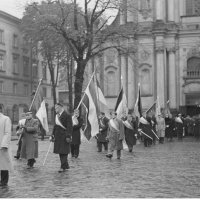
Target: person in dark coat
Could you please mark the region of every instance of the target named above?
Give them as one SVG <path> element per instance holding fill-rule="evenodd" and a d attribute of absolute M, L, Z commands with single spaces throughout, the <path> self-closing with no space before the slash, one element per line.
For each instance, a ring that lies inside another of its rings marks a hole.
<path fill-rule="evenodd" d="M 171 140 L 172 142 L 173 134 L 172 128 L 173 124 L 172 117 L 171 119 L 167 113 L 165 116 L 165 127 L 166 125 L 165 132 L 165 138 L 166 136 L 167 140 Z"/>
<path fill-rule="evenodd" d="M 81 129 L 83 124 L 83 120 L 80 116 L 79 114 L 79 110 L 75 110 L 74 113 L 74 115 L 72 117 L 73 127 L 72 136 L 71 149 L 71 153 L 72 157 L 77 158 L 78 158 L 79 154 L 79 152 L 81 141 L 81 136 L 80 129 Z"/>
<path fill-rule="evenodd" d="M 177 134 L 178 140 L 181 140 L 183 137 L 184 125 L 185 127 L 184 122 L 184 121 L 180 112 L 178 115 L 179 116 L 175 118 L 175 129 Z"/>
<path fill-rule="evenodd" d="M 195 122 L 194 135 L 197 139 L 198 138 L 200 137 L 200 115 L 195 118 Z"/>
<path fill-rule="evenodd" d="M 58 172 L 60 173 L 66 171 L 64 170 L 69 169 L 68 159 L 68 155 L 70 152 L 70 145 L 72 132 L 73 128 L 72 117 L 69 113 L 65 111 L 62 104 L 58 103 L 56 103 L 55 106 L 56 117 L 51 140 L 50 141 L 54 142 L 54 151 L 52 151 L 56 154 L 59 154 L 60 159 L 61 163 L 61 166 Z"/>
<path fill-rule="evenodd" d="M 131 151 L 132 153 L 133 147 L 135 144 L 136 146 L 137 134 L 137 127 L 136 120 L 133 120 L 132 116 L 133 115 L 129 114 L 128 113 L 127 120 L 123 122 L 124 124 L 125 139 L 130 153 Z"/>
<path fill-rule="evenodd" d="M 108 140 L 106 139 L 107 137 L 108 125 L 109 119 L 106 117 L 104 112 L 101 112 L 100 116 L 98 117 L 100 118 L 99 123 L 99 134 L 97 136 L 98 152 L 101 152 L 102 150 L 102 145 L 104 145 L 104 148 L 106 152 L 108 149 Z"/>
<path fill-rule="evenodd" d="M 27 169 L 31 169 L 36 161 L 35 158 L 38 158 L 38 138 L 39 122 L 38 120 L 33 118 L 32 113 L 31 111 L 30 111 L 26 113 L 26 119 L 25 124 L 20 127 L 21 128 L 23 129 L 22 136 L 22 145 L 20 154 L 20 158 L 23 158 L 28 159 L 27 168 Z"/>
<path fill-rule="evenodd" d="M 155 131 L 153 132 L 155 133 L 152 132 L 152 137 L 153 139 L 152 144 L 155 145 L 156 145 L 157 136 L 156 138 L 157 133 L 156 129 L 157 121 L 155 115 L 152 115 L 151 118 L 152 131 Z"/>
<path fill-rule="evenodd" d="M 140 118 L 139 123 L 139 127 L 138 132 L 143 135 L 142 136 L 144 139 L 144 146 L 146 147 L 150 147 L 151 143 L 150 140 L 152 139 L 150 138 L 152 134 L 151 128 L 152 130 L 151 122 L 151 118 L 147 116 L 146 117 L 146 112 L 144 112 L 142 117 Z"/>

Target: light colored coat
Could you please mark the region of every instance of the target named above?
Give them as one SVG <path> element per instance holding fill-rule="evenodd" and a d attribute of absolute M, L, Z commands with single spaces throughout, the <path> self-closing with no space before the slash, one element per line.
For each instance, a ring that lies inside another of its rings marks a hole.
<path fill-rule="evenodd" d="M 156 124 L 157 129 L 157 133 L 158 137 L 165 137 L 165 122 L 164 118 L 157 118 L 157 126 Z"/>
<path fill-rule="evenodd" d="M 10 118 L 6 116 L 1 113 L 0 114 L 0 149 L 3 147 L 9 148 L 5 151 L 1 150 L 0 151 L 0 170 L 12 170 L 13 168 L 12 160 L 11 147 L 10 149 L 11 143 L 11 122 Z"/>
<path fill-rule="evenodd" d="M 24 124 L 28 127 L 27 128 L 23 130 L 22 135 L 22 145 L 20 157 L 22 158 L 29 159 L 38 158 L 38 127 L 39 123 L 37 119 L 32 118 Z"/>

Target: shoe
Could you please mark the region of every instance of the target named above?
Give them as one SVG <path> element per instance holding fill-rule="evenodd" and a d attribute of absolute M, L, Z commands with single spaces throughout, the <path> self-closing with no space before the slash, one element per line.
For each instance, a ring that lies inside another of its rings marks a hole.
<path fill-rule="evenodd" d="M 32 169 L 34 167 L 32 166 L 28 166 L 27 169 Z"/>
<path fill-rule="evenodd" d="M 76 156 L 75 154 L 74 158 L 78 158 L 77 154 Z"/>
<path fill-rule="evenodd" d="M 99 152 L 103 152 L 100 150 L 96 151 Z"/>
<path fill-rule="evenodd" d="M 120 157 L 117 157 L 117 159 L 120 159 Z"/>
<path fill-rule="evenodd" d="M 105 155 L 107 156 L 105 157 L 112 158 L 113 155 L 112 154 L 108 154 L 109 155 Z"/>
<path fill-rule="evenodd" d="M 14 158 L 19 159 L 21 157 L 17 156 L 14 156 Z"/>
<path fill-rule="evenodd" d="M 0 183 L 0 186 L 8 186 L 7 183 Z"/>
<path fill-rule="evenodd" d="M 60 168 L 58 172 L 60 173 L 65 172 L 65 169 Z"/>
<path fill-rule="evenodd" d="M 132 152 L 132 149 L 130 149 L 129 152 Z"/>

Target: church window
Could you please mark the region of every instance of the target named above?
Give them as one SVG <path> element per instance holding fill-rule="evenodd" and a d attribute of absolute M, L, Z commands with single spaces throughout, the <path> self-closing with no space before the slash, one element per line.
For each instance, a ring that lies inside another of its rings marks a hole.
<path fill-rule="evenodd" d="M 141 90 L 141 95 L 144 96 L 148 96 L 152 95 L 152 88 L 151 84 L 152 86 L 151 79 L 151 72 L 149 68 L 148 70 L 149 66 L 145 65 L 144 65 L 141 70 L 140 72 L 140 76 Z"/>
<path fill-rule="evenodd" d="M 200 15 L 200 0 L 186 0 L 186 15 Z"/>
<path fill-rule="evenodd" d="M 115 72 L 111 71 L 110 70 L 107 74 L 107 81 L 108 79 L 107 88 L 107 95 L 110 96 L 114 96 L 115 94 L 116 83 L 115 82 Z"/>

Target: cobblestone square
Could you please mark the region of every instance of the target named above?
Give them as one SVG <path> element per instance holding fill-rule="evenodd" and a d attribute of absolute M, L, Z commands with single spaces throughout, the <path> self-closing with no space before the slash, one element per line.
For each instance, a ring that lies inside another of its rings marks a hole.
<path fill-rule="evenodd" d="M 0 188 L 0 197 L 3 198 L 164 198 L 195 198 L 200 197 L 200 178 L 199 174 L 200 158 L 199 153 L 200 145 L 200 141 L 193 138 L 187 138 L 180 142 L 174 139 L 174 142 L 166 142 L 163 144 L 158 144 L 149 148 L 144 148 L 142 144 L 134 146 L 133 154 L 123 150 L 121 161 L 116 159 L 116 152 L 111 160 L 105 157 L 106 152 L 98 153 L 96 146 L 96 141 L 92 140 L 90 144 L 86 142 L 81 144 L 80 155 L 78 159 L 69 157 L 70 169 L 64 173 L 57 173 L 60 166 L 59 156 L 52 153 L 53 145 L 52 146 L 44 168 L 42 164 L 49 146 L 49 140 L 39 141 L 39 157 L 35 164 L 35 168 L 30 170 L 26 169 L 26 160 L 13 160 L 14 164 L 14 169 L 10 174 L 9 186 L 6 188 Z M 17 141 L 12 141 L 12 152 L 14 157 L 17 147 Z"/>

